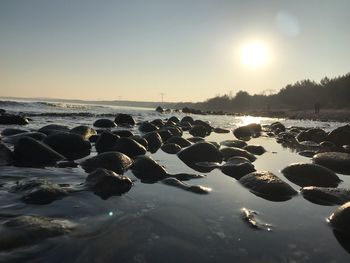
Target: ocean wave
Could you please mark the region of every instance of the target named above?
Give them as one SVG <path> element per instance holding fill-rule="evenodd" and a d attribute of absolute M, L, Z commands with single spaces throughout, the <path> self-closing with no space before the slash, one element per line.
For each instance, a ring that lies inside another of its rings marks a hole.
<path fill-rule="evenodd" d="M 41 117 L 39 116 L 46 117 L 115 117 L 115 114 L 96 114 L 88 112 L 46 112 L 44 113 L 26 113 L 26 116 L 31 117 Z"/>
<path fill-rule="evenodd" d="M 25 103 L 16 101 L 4 100 L 0 100 L 0 107 L 4 107 L 19 106 L 25 106 Z"/>

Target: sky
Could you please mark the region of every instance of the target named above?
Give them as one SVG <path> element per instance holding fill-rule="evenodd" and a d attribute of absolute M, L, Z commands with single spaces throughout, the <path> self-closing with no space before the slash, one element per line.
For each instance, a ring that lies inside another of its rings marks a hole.
<path fill-rule="evenodd" d="M 334 77 L 350 72 L 350 15 L 350 0 L 295 0 L 291 1 L 259 0 L 226 1 L 222 0 L 127 0 L 123 1 L 99 0 L 0 0 L 0 96 L 63 98 L 67 99 L 160 101 L 162 93 L 165 101 L 202 101 L 220 94 L 235 94 L 239 89 L 254 94 L 275 92 L 289 84 L 305 79 L 320 80 L 325 76 Z M 260 66 L 244 63 L 243 50 L 254 42 L 263 45 L 266 59 Z"/>

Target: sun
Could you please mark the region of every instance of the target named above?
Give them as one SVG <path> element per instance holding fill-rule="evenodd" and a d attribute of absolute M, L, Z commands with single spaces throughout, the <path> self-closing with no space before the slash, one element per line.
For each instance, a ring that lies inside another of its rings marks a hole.
<path fill-rule="evenodd" d="M 254 43 L 250 43 L 244 46 L 242 50 L 242 60 L 243 64 L 251 68 L 259 68 L 263 66 L 267 63 L 268 57 L 268 53 L 266 45 L 262 43 L 256 42 Z"/>

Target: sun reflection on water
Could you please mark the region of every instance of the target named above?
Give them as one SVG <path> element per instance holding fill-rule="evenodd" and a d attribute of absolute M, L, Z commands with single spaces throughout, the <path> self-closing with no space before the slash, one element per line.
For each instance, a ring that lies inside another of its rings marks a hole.
<path fill-rule="evenodd" d="M 242 125 L 247 125 L 253 123 L 255 123 L 260 124 L 262 119 L 263 118 L 259 117 L 249 116 L 249 115 L 247 116 L 238 117 L 239 120 L 240 118 L 241 124 Z"/>

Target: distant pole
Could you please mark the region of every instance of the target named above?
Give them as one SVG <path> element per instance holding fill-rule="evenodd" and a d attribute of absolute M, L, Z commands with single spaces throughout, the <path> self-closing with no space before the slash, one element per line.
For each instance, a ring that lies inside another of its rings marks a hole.
<path fill-rule="evenodd" d="M 160 93 L 161 97 L 161 101 L 163 105 L 164 99 L 164 97 L 165 93 Z"/>

